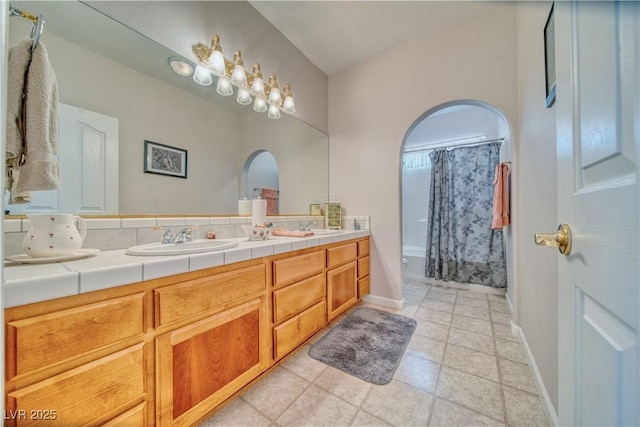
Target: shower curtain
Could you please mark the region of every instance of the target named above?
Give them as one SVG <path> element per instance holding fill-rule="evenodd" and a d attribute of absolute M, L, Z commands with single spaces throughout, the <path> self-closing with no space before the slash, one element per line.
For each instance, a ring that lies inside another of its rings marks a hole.
<path fill-rule="evenodd" d="M 432 163 L 427 240 L 425 273 L 426 277 L 447 281 L 485 285 L 497 288 L 503 288 L 507 286 L 506 264 L 501 230 L 492 230 L 492 211 L 494 171 L 499 162 L 499 151 L 501 142 L 483 145 L 434 150 L 430 154 Z"/>

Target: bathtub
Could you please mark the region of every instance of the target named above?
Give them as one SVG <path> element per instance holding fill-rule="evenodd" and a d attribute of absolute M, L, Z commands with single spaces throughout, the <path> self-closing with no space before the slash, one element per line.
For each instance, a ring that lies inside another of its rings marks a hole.
<path fill-rule="evenodd" d="M 402 256 L 403 268 L 402 274 L 404 278 L 416 280 L 432 285 L 437 286 L 460 289 L 499 295 L 504 295 L 507 289 L 498 289 L 483 285 L 462 283 L 458 283 L 453 281 L 443 281 L 425 277 L 426 247 L 415 246 L 411 245 L 403 245 L 403 252 Z"/>
<path fill-rule="evenodd" d="M 403 261 L 403 276 L 414 278 L 425 279 L 425 267 L 426 247 L 415 246 L 411 245 L 403 245 L 403 251 L 402 255 Z"/>

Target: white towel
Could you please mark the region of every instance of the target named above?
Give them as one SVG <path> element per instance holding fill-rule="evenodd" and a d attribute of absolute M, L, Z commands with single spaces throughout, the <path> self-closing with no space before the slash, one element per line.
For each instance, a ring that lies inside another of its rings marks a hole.
<path fill-rule="evenodd" d="M 5 186 L 11 192 L 10 203 L 25 203 L 30 201 L 29 192 L 58 189 L 60 181 L 57 159 L 57 131 L 58 117 L 57 113 L 58 97 L 56 77 L 49 61 L 45 46 L 40 42 L 31 53 L 32 40 L 28 38 L 9 50 L 7 108 L 7 147 L 6 151 L 7 179 Z M 26 98 L 23 105 L 22 98 L 25 83 L 26 85 Z M 25 118 L 24 125 L 21 129 L 21 117 Z M 26 130 L 22 135 L 22 128 Z"/>

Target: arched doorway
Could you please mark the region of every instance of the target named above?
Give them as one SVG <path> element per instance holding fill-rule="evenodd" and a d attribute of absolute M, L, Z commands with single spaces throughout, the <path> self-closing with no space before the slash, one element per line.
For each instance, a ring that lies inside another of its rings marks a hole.
<path fill-rule="evenodd" d="M 483 102 L 472 100 L 458 100 L 439 105 L 427 111 L 414 122 L 406 134 L 402 145 L 401 196 L 403 281 L 417 280 L 432 283 L 425 276 L 425 260 L 427 241 L 427 226 L 429 218 L 429 202 L 431 171 L 430 152 L 437 148 L 480 145 L 500 142 L 499 161 L 512 161 L 511 129 L 504 115 L 496 108 Z M 512 236 L 510 227 L 505 227 L 503 232 L 508 277 L 512 272 Z M 472 289 L 482 291 L 492 290 L 482 286 L 467 285 Z M 510 276 L 507 283 L 513 283 Z M 452 283 L 454 287 L 460 284 Z"/>
<path fill-rule="evenodd" d="M 242 197 L 250 199 L 262 198 L 267 200 L 267 214 L 274 215 L 279 213 L 279 175 L 277 162 L 273 155 L 267 150 L 257 150 L 250 155 L 245 162 L 243 169 L 243 192 Z"/>

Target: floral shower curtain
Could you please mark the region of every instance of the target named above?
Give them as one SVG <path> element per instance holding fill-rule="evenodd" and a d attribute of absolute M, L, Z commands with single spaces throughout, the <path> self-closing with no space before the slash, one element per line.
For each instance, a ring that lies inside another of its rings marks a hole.
<path fill-rule="evenodd" d="M 499 151 L 501 142 L 483 145 L 435 150 L 430 153 L 432 164 L 431 178 L 425 276 L 439 280 L 486 285 L 497 288 L 503 288 L 507 286 L 506 264 L 501 230 L 492 230 L 492 211 L 494 171 L 499 162 Z"/>

